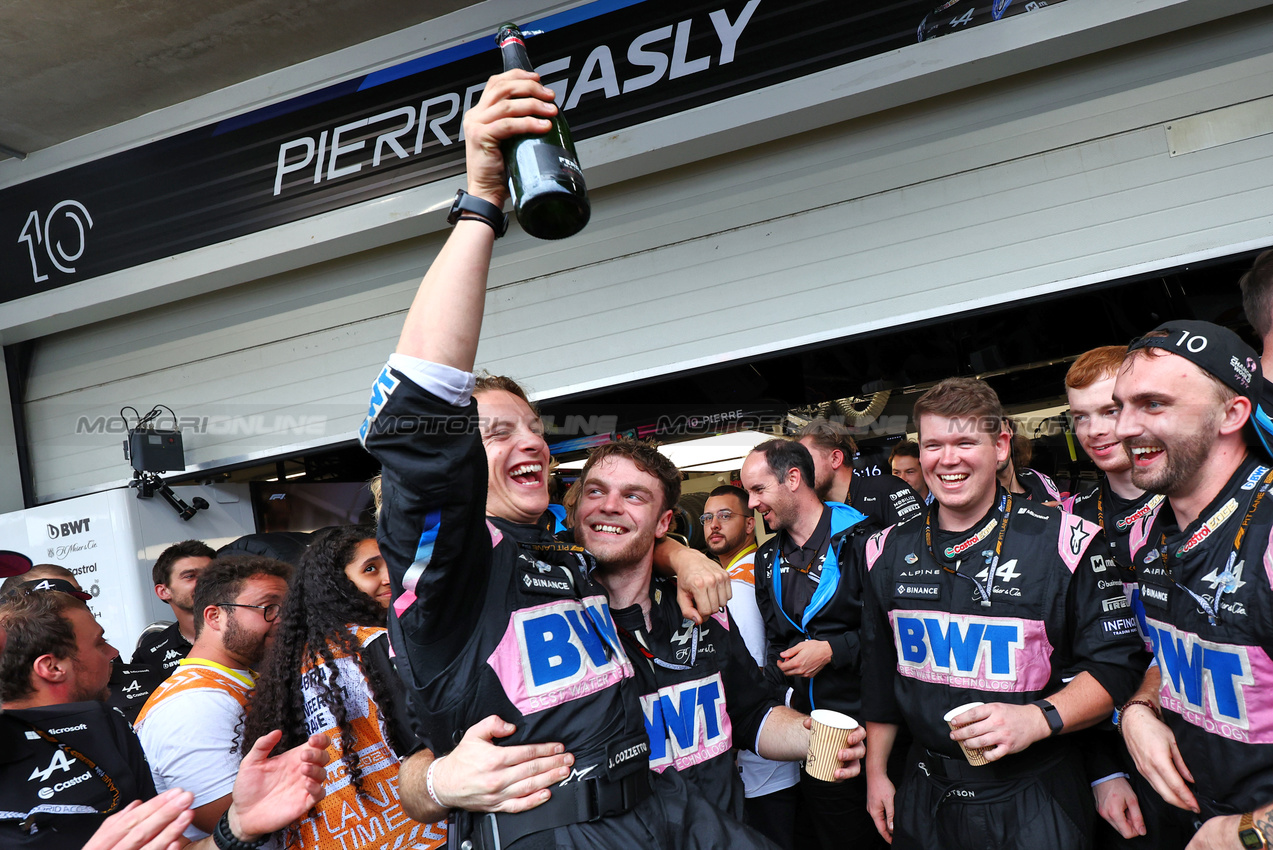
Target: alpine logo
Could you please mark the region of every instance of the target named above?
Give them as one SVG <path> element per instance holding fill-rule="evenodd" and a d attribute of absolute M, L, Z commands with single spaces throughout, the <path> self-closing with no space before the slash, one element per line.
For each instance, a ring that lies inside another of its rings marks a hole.
<path fill-rule="evenodd" d="M 72 768 L 71 762 L 63 750 L 59 749 L 54 752 L 52 760 L 47 768 L 42 770 L 37 767 L 28 778 L 28 782 L 38 779 L 41 782 L 46 782 L 54 771 L 70 772 Z"/>
<path fill-rule="evenodd" d="M 998 519 L 992 519 L 973 536 L 959 543 L 946 548 L 943 552 L 947 558 L 953 558 L 967 551 L 987 538 L 997 525 Z"/>
<path fill-rule="evenodd" d="M 1216 568 L 1210 571 L 1207 575 L 1203 576 L 1201 580 L 1209 585 L 1214 593 L 1219 587 L 1221 593 L 1230 593 L 1244 587 L 1247 583 L 1241 580 L 1245 561 L 1240 561 L 1235 565 L 1227 566 L 1223 572 Z"/>
<path fill-rule="evenodd" d="M 137 691 L 141 689 L 141 684 L 138 680 L 133 680 L 128 686 L 123 688 L 122 691 L 124 693 L 132 693 Z"/>
<path fill-rule="evenodd" d="M 1193 534 L 1189 539 L 1177 552 L 1177 557 L 1182 556 L 1194 548 L 1206 539 L 1235 512 L 1238 506 L 1236 498 L 1231 498 L 1199 528 Z"/>

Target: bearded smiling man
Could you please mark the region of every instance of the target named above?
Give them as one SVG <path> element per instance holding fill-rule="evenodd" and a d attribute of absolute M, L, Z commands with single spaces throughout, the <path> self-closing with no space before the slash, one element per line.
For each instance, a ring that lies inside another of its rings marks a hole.
<path fill-rule="evenodd" d="M 1230 330 L 1205 322 L 1175 320 L 1135 342 L 1118 375 L 1113 397 L 1120 407 L 1116 434 L 1131 453 L 1133 485 L 1168 497 L 1138 569 L 1145 628 L 1157 658 L 1139 691 L 1122 708 L 1120 722 L 1124 738 L 1138 768 L 1173 809 L 1174 828 L 1164 830 L 1159 848 L 1263 848 L 1273 834 L 1273 696 L 1273 571 L 1269 560 L 1273 505 L 1267 497 L 1273 475 L 1249 423 L 1262 378 L 1255 353 Z"/>
<path fill-rule="evenodd" d="M 253 668 L 259 664 L 273 636 L 291 572 L 291 565 L 268 558 L 243 557 L 214 561 L 202 570 L 195 588 L 196 638 L 189 656 L 149 698 L 137 718 L 136 729 L 160 791 L 177 786 L 193 793 L 194 822 L 184 834 L 194 841 L 210 833 L 231 804 L 231 792 L 240 763 L 235 745 L 247 701 L 256 683 Z"/>

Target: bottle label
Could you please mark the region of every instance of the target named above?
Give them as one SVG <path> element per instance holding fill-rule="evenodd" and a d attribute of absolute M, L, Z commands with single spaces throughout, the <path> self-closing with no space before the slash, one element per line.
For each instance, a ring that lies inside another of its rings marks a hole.
<path fill-rule="evenodd" d="M 566 173 L 581 186 L 585 184 L 582 170 L 578 163 L 571 157 L 566 149 L 553 145 L 545 144 L 536 147 L 536 156 L 541 173 L 546 175 Z"/>
<path fill-rule="evenodd" d="M 516 36 L 510 35 L 499 42 L 499 48 L 502 49 L 506 46 L 512 44 L 520 45 L 524 48 L 525 46 L 524 41 Z"/>

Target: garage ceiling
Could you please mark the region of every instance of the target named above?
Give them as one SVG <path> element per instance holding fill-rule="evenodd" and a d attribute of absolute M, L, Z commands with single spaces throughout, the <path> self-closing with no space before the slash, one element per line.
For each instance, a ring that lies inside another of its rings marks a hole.
<path fill-rule="evenodd" d="M 472 4 L 477 0 L 201 0 L 189 3 L 153 0 L 0 0 L 0 144 L 10 152 L 30 153 L 136 117 L 274 71 L 425 22 Z"/>

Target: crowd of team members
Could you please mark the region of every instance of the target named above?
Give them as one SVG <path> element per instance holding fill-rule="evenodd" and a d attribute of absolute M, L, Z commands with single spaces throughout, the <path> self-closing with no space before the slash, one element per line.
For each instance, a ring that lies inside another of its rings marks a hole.
<path fill-rule="evenodd" d="M 1262 847 L 1273 832 L 1273 511 L 1266 499 L 1273 473 L 1258 421 L 1263 378 L 1256 354 L 1229 330 L 1203 322 L 1171 321 L 1132 344 L 1083 353 L 1065 378 L 1076 437 L 1101 474 L 1091 489 L 1068 495 L 1028 463 L 995 392 L 979 379 L 948 378 L 921 395 L 912 414 L 919 439 L 893 451 L 893 476 L 856 476 L 848 431 L 826 420 L 752 450 L 735 485 L 712 490 L 700 518 L 710 559 L 669 537 L 683 475 L 651 445 L 623 438 L 592 452 L 562 510 L 548 504 L 549 454 L 537 410 L 513 380 L 473 375 L 495 227 L 465 213 L 423 281 L 394 354 L 376 382 L 362 443 L 381 463 L 378 525 L 329 529 L 293 565 L 263 557 L 220 557 L 194 540 L 170 548 L 155 565 L 155 585 L 177 622 L 140 643 L 129 665 L 117 664 L 73 577 L 40 566 L 7 582 L 0 609 L 2 839 L 5 847 L 170 848 L 178 835 L 216 847 L 397 848 L 451 846 L 475 850 L 604 847 L 1201 848 Z M 552 98 L 531 74 L 494 77 L 465 119 L 469 193 L 498 206 L 506 200 L 499 140 L 542 129 Z M 829 782 L 804 769 L 812 713 L 825 708 L 857 718 Z M 1244 284 L 1248 313 L 1269 344 L 1273 282 L 1266 254 Z M 757 547 L 757 513 L 773 535 Z"/>

